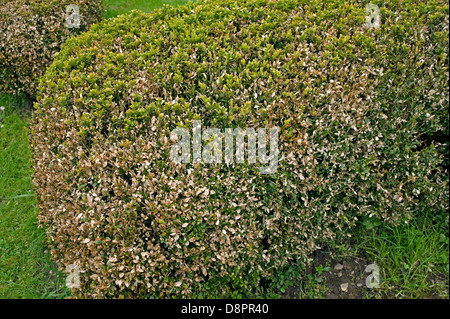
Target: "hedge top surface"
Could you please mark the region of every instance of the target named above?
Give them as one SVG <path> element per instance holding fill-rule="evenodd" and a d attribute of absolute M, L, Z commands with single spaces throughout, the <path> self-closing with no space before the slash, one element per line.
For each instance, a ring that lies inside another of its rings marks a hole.
<path fill-rule="evenodd" d="M 449 145 L 429 140 L 436 134 L 448 134 L 448 6 L 442 1 L 398 1 L 374 2 L 380 6 L 380 28 L 368 30 L 364 5 L 355 1 L 228 1 L 200 1 L 175 8 L 166 6 L 147 14 L 135 11 L 93 26 L 92 30 L 67 41 L 41 81 L 32 127 L 35 172 L 34 183 L 39 197 L 40 221 L 46 227 L 52 246 L 52 254 L 64 265 L 76 263 L 85 271 L 79 296 L 224 297 L 254 289 L 259 280 L 292 261 L 306 259 L 308 254 L 361 220 L 399 222 L 425 210 L 448 210 L 448 177 L 445 170 L 445 155 Z M 200 120 L 203 127 L 228 128 L 279 128 L 279 160 L 276 173 L 263 176 L 254 164 L 177 164 L 170 160 L 172 129 L 184 127 L 192 130 L 193 120 Z"/>

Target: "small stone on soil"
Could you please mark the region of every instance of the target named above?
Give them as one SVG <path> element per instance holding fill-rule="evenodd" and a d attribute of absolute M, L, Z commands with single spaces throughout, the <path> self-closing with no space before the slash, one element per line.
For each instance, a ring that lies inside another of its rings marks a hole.
<path fill-rule="evenodd" d="M 343 265 L 338 263 L 338 264 L 335 265 L 334 270 L 337 270 L 338 271 L 343 269 Z"/>
<path fill-rule="evenodd" d="M 347 283 L 342 283 L 340 286 L 342 291 L 345 292 L 347 292 L 349 284 Z"/>

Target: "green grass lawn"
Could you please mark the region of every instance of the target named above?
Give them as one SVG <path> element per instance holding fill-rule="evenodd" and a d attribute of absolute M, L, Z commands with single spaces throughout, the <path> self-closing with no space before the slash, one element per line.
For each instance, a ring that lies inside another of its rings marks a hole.
<path fill-rule="evenodd" d="M 23 111 L 9 95 L 0 95 L 0 119 L 0 299 L 19 298 L 64 298 L 71 294 L 66 288 L 64 276 L 57 271 L 45 247 L 45 232 L 37 227 L 35 200 L 32 190 L 31 180 L 32 174 L 28 136 L 29 113 Z M 431 215 L 417 217 L 411 223 L 394 227 L 382 225 L 364 225 L 356 229 L 353 238 L 344 245 L 334 247 L 339 254 L 363 254 L 370 257 L 379 265 L 381 278 L 380 289 L 375 291 L 368 291 L 365 297 L 378 298 L 448 298 L 449 262 L 449 247 L 448 216 L 437 216 Z M 133 9 L 148 11 L 166 4 L 177 5 L 188 1 L 153 1 L 137 0 L 131 1 L 105 0 L 105 17 L 109 18 Z M 329 270 L 329 265 L 321 265 L 314 276 L 310 274 L 305 279 L 299 297 L 325 297 L 320 277 L 323 271 Z M 280 274 L 280 282 L 292 277 L 291 273 Z M 270 292 L 270 297 L 276 297 L 277 291 Z"/>
<path fill-rule="evenodd" d="M 28 145 L 28 139 L 27 126 L 29 115 L 21 115 L 9 96 L 1 96 L 0 105 L 6 108 L 0 112 L 0 172 L 0 298 L 56 298 L 65 296 L 69 294 L 65 288 L 63 280 L 56 270 L 54 265 L 51 261 L 49 254 L 45 254 L 45 249 L 43 242 L 45 235 L 43 230 L 37 228 L 37 220 L 35 214 L 35 198 L 32 191 L 31 180 L 32 173 L 30 159 L 31 154 Z"/>
<path fill-rule="evenodd" d="M 448 217 L 437 221 L 435 216 L 419 216 L 407 224 L 396 226 L 383 225 L 359 234 L 359 246 L 373 258 L 380 267 L 380 276 L 383 280 L 379 296 L 391 298 L 397 297 L 408 298 L 426 298 L 433 297 L 448 298 L 449 259 Z"/>

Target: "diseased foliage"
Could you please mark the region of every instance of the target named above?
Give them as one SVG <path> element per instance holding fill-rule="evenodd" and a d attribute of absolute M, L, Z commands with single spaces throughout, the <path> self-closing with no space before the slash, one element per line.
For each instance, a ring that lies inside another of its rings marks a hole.
<path fill-rule="evenodd" d="M 103 5 L 101 0 L 80 0 L 76 1 L 70 0 L 52 0 L 48 1 L 36 0 L 1 0 L 0 5 L 0 91 L 4 93 L 12 93 L 17 94 L 24 93 L 31 98 L 35 97 L 39 77 L 43 75 L 46 69 L 51 63 L 63 42 L 69 37 L 80 33 L 88 29 L 91 24 L 99 22 L 103 14 Z M 66 23 L 66 7 L 71 4 L 79 5 L 80 28 L 67 28 Z"/>
<path fill-rule="evenodd" d="M 61 265 L 76 264 L 82 269 L 81 288 L 73 291 L 79 297 L 228 297 L 235 291 L 253 291 L 261 278 L 270 278 L 274 270 L 296 260 L 307 262 L 310 253 L 363 219 L 378 219 L 388 223 L 403 222 L 427 209 L 442 214 L 448 209 L 448 143 L 435 137 L 448 135 L 448 5 L 443 1 L 374 1 L 380 7 L 381 27 L 370 31 L 365 24 L 365 4 L 357 1 L 223 0 L 219 1 L 200 1 L 176 8 L 164 7 L 145 15 L 137 11 L 97 25 L 90 31 L 68 41 L 42 79 L 32 125 L 34 160 L 34 183 L 39 199 L 39 219 L 49 236 L 53 256 Z M 193 119 L 201 119 L 203 127 L 279 127 L 280 160 L 276 174 L 260 175 L 258 165 L 240 164 L 175 164 L 170 159 L 170 132 L 177 127 L 192 128 Z"/>

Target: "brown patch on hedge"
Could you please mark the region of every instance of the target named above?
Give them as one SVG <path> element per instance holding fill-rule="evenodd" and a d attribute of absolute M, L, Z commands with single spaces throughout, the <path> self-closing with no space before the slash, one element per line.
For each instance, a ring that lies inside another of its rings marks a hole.
<path fill-rule="evenodd" d="M 69 37 L 88 30 L 91 24 L 99 22 L 102 18 L 103 12 L 103 5 L 101 0 L 88 1 L 84 0 L 43 1 L 39 0 L 9 0 L 1 2 L 0 10 L 0 92 L 17 94 L 24 93 L 33 99 L 35 96 L 38 83 L 38 78 L 44 74 L 46 67 L 50 65 L 63 42 Z M 66 7 L 71 4 L 79 5 L 80 28 L 67 28 L 66 23 Z"/>

